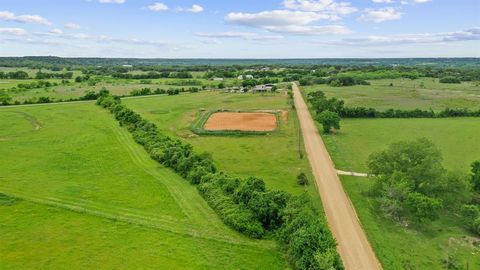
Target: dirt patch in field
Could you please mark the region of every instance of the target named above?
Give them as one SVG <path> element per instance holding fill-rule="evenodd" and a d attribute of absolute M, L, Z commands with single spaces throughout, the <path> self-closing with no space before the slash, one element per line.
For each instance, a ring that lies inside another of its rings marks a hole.
<path fill-rule="evenodd" d="M 276 129 L 277 125 L 276 121 L 276 117 L 273 113 L 255 112 L 250 113 L 244 112 L 219 112 L 212 114 L 204 125 L 204 129 L 210 131 L 234 130 L 243 131 L 272 131 Z"/>

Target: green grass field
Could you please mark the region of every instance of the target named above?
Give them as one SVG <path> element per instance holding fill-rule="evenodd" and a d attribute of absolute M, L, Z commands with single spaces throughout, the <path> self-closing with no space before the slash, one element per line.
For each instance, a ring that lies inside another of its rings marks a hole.
<path fill-rule="evenodd" d="M 438 82 L 438 79 L 428 78 L 415 79 L 417 80 L 403 79 L 394 79 L 370 80 L 371 85 L 364 86 L 360 85 L 348 87 L 333 87 L 326 85 L 320 85 L 301 87 L 307 92 L 315 90 L 321 90 L 329 97 L 335 97 L 343 99 L 348 106 L 358 106 L 371 107 L 382 110 L 393 108 L 398 109 L 422 109 L 427 110 L 431 108 L 434 110 L 441 110 L 448 107 L 453 108 L 463 108 L 480 109 L 480 87 L 477 82 L 464 82 L 461 84 L 443 84 Z M 392 82 L 393 86 L 389 86 Z"/>
<path fill-rule="evenodd" d="M 255 241 L 242 236 L 225 226 L 200 196 L 194 187 L 177 175 L 150 159 L 141 146 L 137 145 L 126 130 L 120 127 L 108 112 L 91 103 L 85 103 L 14 107 L 0 109 L 0 193 L 23 199 L 12 205 L 0 204 L 0 257 L 5 268 L 92 268 L 100 262 L 105 269 L 164 267 L 170 268 L 217 269 L 239 268 L 280 269 L 288 268 L 286 260 L 272 241 Z"/>
<path fill-rule="evenodd" d="M 287 122 L 281 119 L 279 130 L 268 135 L 234 136 L 199 136 L 193 133 L 190 129 L 191 124 L 195 121 L 200 113 L 199 109 L 214 110 L 218 109 L 239 110 L 267 110 L 288 109 L 286 94 L 234 94 L 219 92 L 202 92 L 194 94 L 187 94 L 176 97 L 166 96 L 124 99 L 125 104 L 149 120 L 153 121 L 161 129 L 171 135 L 180 137 L 192 144 L 196 150 L 211 153 L 215 161 L 221 170 L 243 177 L 254 176 L 263 178 L 269 187 L 283 190 L 296 194 L 304 192 L 304 188 L 296 184 L 296 176 L 302 171 L 310 175 L 310 168 L 307 158 L 301 159 L 298 151 L 299 147 L 303 150 L 299 136 L 297 117 L 294 111 L 290 110 Z M 315 195 L 316 193 L 313 183 L 309 189 Z"/>
<path fill-rule="evenodd" d="M 467 240 L 473 236 L 463 228 L 459 216 L 444 216 L 431 225 L 420 228 L 407 228 L 384 218 L 375 210 L 373 199 L 366 195 L 371 185 L 371 181 L 366 178 L 343 176 L 341 178 L 344 186 L 352 201 L 370 240 L 385 269 L 444 269 L 441 261 L 452 255 L 464 268 L 468 265 L 470 270 L 480 268 L 480 248 L 471 246 Z M 480 145 L 477 138 L 480 133 L 480 121 L 476 118 L 460 118 L 446 119 L 343 119 L 340 132 L 336 135 L 322 135 L 338 169 L 365 172 L 367 158 L 373 152 L 385 149 L 390 143 L 402 140 L 413 140 L 420 137 L 425 137 L 433 141 L 443 153 L 445 167 L 451 170 L 459 170 L 467 174 L 470 164 L 475 160 L 480 159 Z"/>
<path fill-rule="evenodd" d="M 480 133 L 480 122 L 478 118 L 446 118 L 444 119 L 342 119 L 340 132 L 334 136 L 324 136 L 330 151 L 335 162 L 340 169 L 359 171 L 365 171 L 367 158 L 371 153 L 385 149 L 391 143 L 402 140 L 413 140 L 417 138 L 425 137 L 433 141 L 443 153 L 444 161 L 444 165 L 449 169 L 467 172 L 471 163 L 475 160 L 480 159 L 480 145 L 478 142 L 478 136 Z"/>

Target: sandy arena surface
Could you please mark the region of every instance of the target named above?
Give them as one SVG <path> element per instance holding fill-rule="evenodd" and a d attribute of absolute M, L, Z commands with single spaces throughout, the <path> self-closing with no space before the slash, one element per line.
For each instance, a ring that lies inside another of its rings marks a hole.
<path fill-rule="evenodd" d="M 272 131 L 276 129 L 277 125 L 276 120 L 276 116 L 271 113 L 258 113 L 236 112 L 218 112 L 212 114 L 204 125 L 204 129 L 210 131 L 232 130 L 247 131 Z"/>

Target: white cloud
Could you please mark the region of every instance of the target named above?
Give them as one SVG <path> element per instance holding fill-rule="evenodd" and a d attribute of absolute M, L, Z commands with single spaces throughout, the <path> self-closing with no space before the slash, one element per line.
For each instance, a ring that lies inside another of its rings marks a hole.
<path fill-rule="evenodd" d="M 379 23 L 381 22 L 393 20 L 397 20 L 401 18 L 403 14 L 395 9 L 391 7 L 386 7 L 388 8 L 376 9 L 365 9 L 364 14 L 362 14 L 359 18 L 359 20 L 363 21 Z"/>
<path fill-rule="evenodd" d="M 57 28 L 58 29 L 53 29 L 48 32 L 55 35 L 57 35 L 63 34 L 63 31 L 62 30 Z"/>
<path fill-rule="evenodd" d="M 319 13 L 329 14 L 333 16 L 342 15 L 346 15 L 357 11 L 357 9 L 351 6 L 351 3 L 347 2 L 337 2 L 333 0 L 284 0 L 283 4 L 285 8 L 295 10 L 315 12 L 321 12 Z"/>
<path fill-rule="evenodd" d="M 165 11 L 169 9 L 168 6 L 163 3 L 159 2 L 157 2 L 153 4 L 149 6 L 148 5 L 148 9 L 155 12 Z"/>
<path fill-rule="evenodd" d="M 15 15 L 14 13 L 7 11 L 0 11 L 0 20 L 8 21 L 12 21 L 20 23 L 27 23 L 36 24 L 47 25 L 51 25 L 51 22 L 44 18 L 38 15 Z"/>
<path fill-rule="evenodd" d="M 399 2 L 403 5 L 416 4 L 422 4 L 430 2 L 432 2 L 432 0 L 403 0 Z"/>
<path fill-rule="evenodd" d="M 283 36 L 275 35 L 260 35 L 256 33 L 250 32 L 224 32 L 210 33 L 200 32 L 195 34 L 197 35 L 197 36 L 205 38 L 214 39 L 212 40 L 221 39 L 228 39 L 237 38 L 247 40 L 259 40 L 263 41 L 272 40 L 279 40 L 284 38 Z"/>
<path fill-rule="evenodd" d="M 72 23 L 66 23 L 64 27 L 68 29 L 79 29 L 82 27 L 78 24 Z"/>
<path fill-rule="evenodd" d="M 315 35 L 338 34 L 348 34 L 352 32 L 346 27 L 342 25 L 334 25 L 316 26 L 304 25 L 306 26 L 298 25 L 290 25 L 288 26 L 275 26 L 264 28 L 272 32 L 284 33 L 302 35 Z"/>
<path fill-rule="evenodd" d="M 122 4 L 126 2 L 126 0 L 99 0 L 99 3 L 106 4 Z"/>
<path fill-rule="evenodd" d="M 314 41 L 317 43 L 339 46 L 337 45 L 356 46 L 379 46 L 394 45 L 417 44 L 447 43 L 466 41 L 480 41 L 480 27 L 452 32 L 434 33 L 413 34 L 401 35 L 379 36 L 369 36 L 365 37 L 344 39 L 337 41 Z"/>
<path fill-rule="evenodd" d="M 304 35 L 333 34 L 345 34 L 350 32 L 345 26 L 339 25 L 329 25 L 321 26 L 311 25 L 311 23 L 322 20 L 327 20 L 331 19 L 330 15 L 313 12 L 284 10 L 275 10 L 256 13 L 229 13 L 225 18 L 227 22 L 235 24 L 253 27 L 263 29 L 271 32 Z"/>
<path fill-rule="evenodd" d="M 18 36 L 22 36 L 27 35 L 27 31 L 21 28 L 4 28 L 0 27 L 0 34 L 5 34 Z"/>
<path fill-rule="evenodd" d="M 389 4 L 390 3 L 394 3 L 394 1 L 392 0 L 372 0 L 372 2 L 377 3 L 385 3 Z"/>
<path fill-rule="evenodd" d="M 211 38 L 248 38 L 256 35 L 256 33 L 248 32 L 225 32 L 211 33 L 199 32 L 194 35 L 196 35 L 200 37 Z"/>
<path fill-rule="evenodd" d="M 190 12 L 195 13 L 199 13 L 204 11 L 204 8 L 202 6 L 195 4 L 193 5 L 189 8 L 178 8 L 178 11 Z"/>
<path fill-rule="evenodd" d="M 225 18 L 227 22 L 232 23 L 249 26 L 263 28 L 274 26 L 303 25 L 307 25 L 313 22 L 321 20 L 326 20 L 330 18 L 328 15 L 319 14 L 314 12 L 295 11 L 283 10 L 274 10 L 272 11 L 267 11 L 256 13 L 229 13 Z"/>
<path fill-rule="evenodd" d="M 265 11 L 255 13 L 233 12 L 229 13 L 225 18 L 226 22 L 234 24 L 252 27 L 261 29 L 276 33 L 281 33 L 301 35 L 340 34 L 351 33 L 349 29 L 340 23 L 332 25 L 315 25 L 320 21 L 336 21 L 341 20 L 343 16 L 356 12 L 357 8 L 353 7 L 350 2 L 339 2 L 335 0 L 283 0 L 282 4 L 284 9 Z"/>

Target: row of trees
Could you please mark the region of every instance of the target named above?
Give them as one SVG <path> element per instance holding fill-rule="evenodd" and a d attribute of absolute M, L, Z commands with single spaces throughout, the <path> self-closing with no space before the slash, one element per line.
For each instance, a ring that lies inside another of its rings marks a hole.
<path fill-rule="evenodd" d="M 356 78 L 349 76 L 333 76 L 325 78 L 321 77 L 308 76 L 301 78 L 299 81 L 300 85 L 305 86 L 305 85 L 322 84 L 327 84 L 333 87 L 342 87 L 346 86 L 363 85 L 370 85 L 370 83 L 365 80 Z"/>
<path fill-rule="evenodd" d="M 4 90 L 0 90 L 0 106 L 16 105 L 29 104 L 36 104 L 58 102 L 69 102 L 76 101 L 95 100 L 101 96 L 108 94 L 110 93 L 106 88 L 102 88 L 99 92 L 97 92 L 90 90 L 85 91 L 85 95 L 77 98 L 60 99 L 56 99 L 51 97 L 45 96 L 41 96 L 37 98 L 32 98 L 26 99 L 22 101 L 13 101 L 12 97 Z M 150 88 L 143 88 L 138 90 L 134 90 L 129 93 L 129 96 L 142 96 L 162 94 L 173 95 L 177 95 L 184 92 L 196 93 L 204 89 L 197 87 L 191 87 L 187 88 L 179 88 L 181 89 L 171 88 L 166 90 L 164 89 L 156 88 L 154 91 Z M 56 83 L 51 83 L 47 81 L 39 81 L 26 84 L 19 84 L 18 89 L 14 88 L 9 91 L 32 89 L 40 87 L 47 87 L 59 85 Z M 68 84 L 68 81 L 65 81 L 65 84 Z"/>
<path fill-rule="evenodd" d="M 55 73 L 50 73 L 39 71 L 38 71 L 35 76 L 35 79 L 72 79 L 73 77 L 73 72 Z"/>
<path fill-rule="evenodd" d="M 418 109 L 410 110 L 390 109 L 383 111 L 379 111 L 375 108 L 361 107 L 346 107 L 343 100 L 335 98 L 328 99 L 322 91 L 314 91 L 307 94 L 307 99 L 310 103 L 312 108 L 318 115 L 327 110 L 335 113 L 342 118 L 435 118 L 458 117 L 480 117 L 480 110 L 470 110 L 465 108 L 459 109 L 453 109 L 447 108 L 439 112 L 436 112 L 432 110 L 422 110 Z"/>
<path fill-rule="evenodd" d="M 153 90 L 149 88 L 143 88 L 139 90 L 134 90 L 130 92 L 130 96 L 139 96 L 156 95 L 160 94 L 177 95 L 181 92 L 189 92 L 194 93 L 200 91 L 200 89 L 195 87 L 191 87 L 188 89 L 177 89 L 173 88 L 167 89 L 168 90 L 158 88 L 154 90 Z"/>
<path fill-rule="evenodd" d="M 19 83 L 17 86 L 18 89 L 26 89 L 24 90 L 31 89 L 42 88 L 46 88 L 54 86 L 58 86 L 58 83 L 54 82 L 46 81 L 33 81 L 35 82 L 27 83 Z M 68 85 L 68 81 L 61 81 L 63 82 Z"/>
<path fill-rule="evenodd" d="M 29 79 L 29 76 L 27 72 L 23 71 L 19 70 L 21 71 L 7 72 L 0 72 L 0 79 L 13 79 L 20 80 Z"/>
<path fill-rule="evenodd" d="M 170 72 L 166 71 L 162 72 L 150 71 L 151 72 L 137 74 L 133 73 L 114 73 L 111 75 L 113 78 L 128 79 L 152 79 L 169 78 L 173 78 L 184 79 L 193 78 L 193 75 L 189 72 L 184 71 L 176 72 Z"/>
<path fill-rule="evenodd" d="M 137 143 L 141 144 L 153 159 L 172 169 L 196 186 L 203 197 L 227 225 L 242 233 L 254 238 L 261 238 L 267 235 L 275 235 L 282 244 L 298 269 L 343 269 L 340 259 L 335 249 L 336 244 L 327 226 L 319 213 L 307 203 L 284 192 L 267 189 L 263 180 L 253 177 L 242 179 L 218 171 L 210 155 L 194 153 L 192 146 L 181 141 L 167 136 L 160 133 L 156 126 L 122 104 L 119 98 L 111 96 L 104 96 L 97 99 L 97 104 L 108 109 L 113 114 L 120 124 L 128 129 Z"/>
<path fill-rule="evenodd" d="M 437 219 L 442 212 L 463 213 L 465 226 L 480 235 L 480 215 L 478 197 L 480 190 L 480 162 L 475 162 L 472 166 L 472 176 L 456 172 L 447 171 L 442 165 L 442 154 L 435 145 L 427 139 L 422 138 L 414 141 L 404 141 L 391 144 L 386 150 L 371 155 L 368 160 L 369 173 L 375 181 L 370 194 L 375 198 L 379 208 L 387 217 L 405 223 L 425 223 Z"/>

